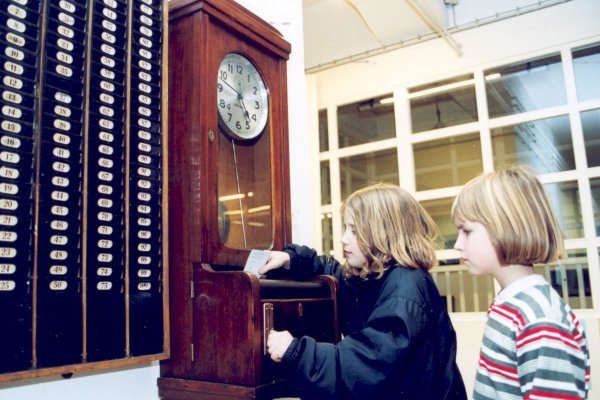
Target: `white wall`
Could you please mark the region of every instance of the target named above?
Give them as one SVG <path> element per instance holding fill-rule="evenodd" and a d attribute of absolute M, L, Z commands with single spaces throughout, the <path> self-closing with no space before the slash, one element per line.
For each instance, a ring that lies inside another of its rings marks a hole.
<path fill-rule="evenodd" d="M 292 46 L 292 53 L 288 65 L 288 81 L 290 140 L 290 149 L 293 149 L 291 165 L 292 199 L 293 236 L 295 241 L 309 243 L 312 230 L 311 214 L 306 204 L 312 197 L 308 174 L 302 173 L 302 164 L 306 165 L 308 150 L 308 137 L 306 133 L 303 42 L 302 29 L 302 0 L 282 0 L 278 1 L 258 0 L 239 0 L 238 2 L 258 15 L 278 29 Z M 159 373 L 159 366 L 156 362 L 140 366 L 100 373 L 78 373 L 69 379 L 63 379 L 61 376 L 0 383 L 0 400 L 149 400 L 158 399 L 157 380 Z"/>
<path fill-rule="evenodd" d="M 313 163 L 311 158 L 314 154 L 310 149 L 310 145 L 306 119 L 306 103 L 304 69 L 304 50 L 302 8 L 302 0 L 235 0 L 239 3 L 263 18 L 281 32 L 286 40 L 291 43 L 292 50 L 288 64 L 288 104 L 291 196 L 292 230 L 293 241 L 297 243 L 305 243 L 310 244 L 312 240 L 313 224 L 315 224 L 314 213 L 310 208 L 308 203 L 314 198 L 313 192 L 314 188 L 307 167 Z"/>
<path fill-rule="evenodd" d="M 153 363 L 136 367 L 110 370 L 100 373 L 76 373 L 69 379 L 65 379 L 60 376 L 44 378 L 31 379 L 4 383 L 0 383 L 0 400 L 7 400 L 131 400 L 149 400 L 158 399 L 157 379 L 159 375 L 158 363 Z"/>

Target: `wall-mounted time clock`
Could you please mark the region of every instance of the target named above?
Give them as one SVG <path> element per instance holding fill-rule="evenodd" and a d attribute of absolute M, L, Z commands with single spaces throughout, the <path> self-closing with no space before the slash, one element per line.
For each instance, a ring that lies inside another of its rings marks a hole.
<path fill-rule="evenodd" d="M 226 55 L 220 63 L 217 80 L 217 94 L 219 118 L 219 125 L 233 138 L 241 140 L 249 140 L 254 139 L 262 133 L 267 123 L 269 112 L 269 96 L 268 91 L 260 74 L 255 65 L 246 57 L 238 53 L 231 53 Z"/>
<path fill-rule="evenodd" d="M 255 275 L 242 271 L 251 249 L 280 249 L 291 240 L 287 98 L 287 62 L 291 47 L 273 27 L 232 0 L 175 0 L 170 3 L 169 34 L 169 222 L 169 236 L 171 359 L 161 364 L 161 377 L 158 384 L 160 397 L 167 400 L 194 399 L 226 399 L 266 398 L 260 392 L 272 386 L 274 374 L 280 369 L 265 366 L 271 362 L 263 353 L 263 322 L 260 283 Z M 329 306 L 333 297 L 329 285 L 318 293 L 327 293 Z M 319 320 L 334 320 L 329 316 L 319 315 Z M 301 306 L 293 305 L 290 310 L 297 313 Z"/>

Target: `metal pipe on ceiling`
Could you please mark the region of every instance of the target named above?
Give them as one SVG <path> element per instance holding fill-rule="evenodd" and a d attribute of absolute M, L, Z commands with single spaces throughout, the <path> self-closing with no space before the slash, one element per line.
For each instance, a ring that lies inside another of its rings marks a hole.
<path fill-rule="evenodd" d="M 441 25 L 437 19 L 425 5 L 419 0 L 404 0 L 422 20 L 438 35 L 445 40 L 460 58 L 463 54 L 461 45 L 455 41 L 451 34 Z"/>

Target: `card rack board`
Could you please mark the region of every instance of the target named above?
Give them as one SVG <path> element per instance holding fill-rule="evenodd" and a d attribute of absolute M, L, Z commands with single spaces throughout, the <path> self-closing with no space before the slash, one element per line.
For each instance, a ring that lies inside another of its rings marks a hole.
<path fill-rule="evenodd" d="M 4 381 L 138 363 L 168 358 L 168 279 L 166 257 L 167 168 L 166 163 L 167 49 L 166 30 L 168 1 L 157 0 L 0 0 L 0 321 L 0 381 Z"/>

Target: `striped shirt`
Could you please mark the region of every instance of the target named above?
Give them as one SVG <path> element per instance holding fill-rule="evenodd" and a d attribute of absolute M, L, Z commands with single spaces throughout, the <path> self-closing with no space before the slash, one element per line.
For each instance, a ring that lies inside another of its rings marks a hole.
<path fill-rule="evenodd" d="M 589 350 L 583 328 L 570 308 L 542 276 L 535 274 L 520 279 L 506 287 L 500 292 L 487 312 L 487 322 L 484 333 L 474 388 L 473 400 L 517 400 L 521 399 L 534 400 L 542 399 L 571 400 L 585 399 L 589 390 L 590 374 Z"/>

